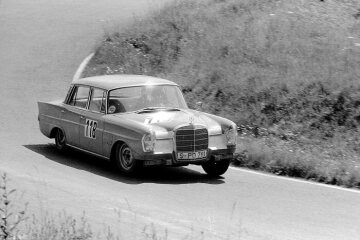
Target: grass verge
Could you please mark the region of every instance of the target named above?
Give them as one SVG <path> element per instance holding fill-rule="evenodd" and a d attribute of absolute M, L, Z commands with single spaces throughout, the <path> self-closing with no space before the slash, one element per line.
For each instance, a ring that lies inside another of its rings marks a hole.
<path fill-rule="evenodd" d="M 273 173 L 278 175 L 302 178 L 323 183 L 342 186 L 352 188 L 360 188 L 360 158 L 359 154 L 355 152 L 351 152 L 347 149 L 342 149 L 338 147 L 334 148 L 330 145 L 328 146 L 321 143 L 307 143 L 303 146 L 299 146 L 299 142 L 282 140 L 272 137 L 262 138 L 248 137 L 240 137 L 241 144 L 234 159 L 233 165 Z"/>
<path fill-rule="evenodd" d="M 9 180 L 6 174 L 0 174 L 0 240 L 100 240 L 141 239 L 145 240 L 192 239 L 200 240 L 207 239 L 240 239 L 243 229 L 240 222 L 233 222 L 239 218 L 236 207 L 238 203 L 234 202 L 229 215 L 229 224 L 225 229 L 221 229 L 221 232 L 217 232 L 217 228 L 213 225 L 214 220 L 211 216 L 207 219 L 209 226 L 201 227 L 196 224 L 197 228 L 181 224 L 176 226 L 177 231 L 169 231 L 167 228 L 152 222 L 143 226 L 141 229 L 137 229 L 137 213 L 132 211 L 130 215 L 122 213 L 128 212 L 128 210 L 122 211 L 124 209 L 114 209 L 114 213 L 118 216 L 116 227 L 112 229 L 108 226 L 104 225 L 100 232 L 95 232 L 89 222 L 84 212 L 80 218 L 69 215 L 65 210 L 56 215 L 46 213 L 39 216 L 32 215 L 28 218 L 28 204 L 21 205 L 21 200 L 16 194 L 16 189 L 9 189 Z M 121 223 L 125 215 L 125 225 Z M 183 230 L 179 234 L 179 227 Z"/>
<path fill-rule="evenodd" d="M 16 194 L 16 189 L 9 189 L 9 179 L 5 173 L 1 174 L 0 183 L 0 240 L 96 240 L 118 240 L 123 239 L 112 232 L 111 228 L 107 228 L 103 231 L 98 233 L 94 233 L 84 213 L 81 218 L 77 218 L 70 215 L 64 211 L 55 216 L 47 213 L 40 218 L 34 215 L 32 217 L 28 217 L 27 210 L 28 204 L 25 204 L 23 207 L 19 206 L 21 201 Z M 168 239 L 167 231 L 165 234 L 158 232 L 154 225 L 151 225 L 151 228 L 147 226 L 144 227 L 142 235 L 132 238 L 135 239 L 162 240 Z"/>
<path fill-rule="evenodd" d="M 191 108 L 198 101 L 204 101 L 204 111 L 230 118 L 240 126 L 253 129 L 264 129 L 271 135 L 271 139 L 255 132 L 256 138 L 242 138 L 239 144 L 249 156 L 238 161 L 239 165 L 292 176 L 303 177 L 323 182 L 359 188 L 358 170 L 360 150 L 360 67 L 360 36 L 359 14 L 360 4 L 353 0 L 302 1 L 290 0 L 203 0 L 201 1 L 180 1 L 168 6 L 145 19 L 137 21 L 127 29 L 106 34 L 104 41 L 97 47 L 95 56 L 86 70 L 86 76 L 105 74 L 141 74 L 157 76 L 172 80 L 182 85 L 185 96 Z"/>

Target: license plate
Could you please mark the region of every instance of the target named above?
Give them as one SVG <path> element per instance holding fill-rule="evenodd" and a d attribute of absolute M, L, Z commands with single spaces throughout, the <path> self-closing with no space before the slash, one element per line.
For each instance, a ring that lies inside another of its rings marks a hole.
<path fill-rule="evenodd" d="M 187 152 L 178 152 L 177 155 L 177 159 L 180 160 L 191 160 L 202 159 L 207 157 L 207 150 L 201 150 L 203 151 Z"/>

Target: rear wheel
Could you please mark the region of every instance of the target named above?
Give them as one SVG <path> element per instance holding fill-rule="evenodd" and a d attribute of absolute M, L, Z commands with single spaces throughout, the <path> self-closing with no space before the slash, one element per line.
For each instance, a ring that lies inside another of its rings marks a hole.
<path fill-rule="evenodd" d="M 55 144 L 57 149 L 60 150 L 64 150 L 66 146 L 66 140 L 65 135 L 61 129 L 57 129 L 55 135 Z"/>
<path fill-rule="evenodd" d="M 115 158 L 116 164 L 120 171 L 126 174 L 129 174 L 134 173 L 141 167 L 140 162 L 136 160 L 133 156 L 132 151 L 128 145 L 124 143 L 122 144 L 118 144 L 116 148 L 116 153 Z"/>
<path fill-rule="evenodd" d="M 203 164 L 202 163 L 202 167 L 207 174 L 214 177 L 220 176 L 226 172 L 230 164 L 230 159 L 226 159 L 216 162 L 213 158 Z"/>

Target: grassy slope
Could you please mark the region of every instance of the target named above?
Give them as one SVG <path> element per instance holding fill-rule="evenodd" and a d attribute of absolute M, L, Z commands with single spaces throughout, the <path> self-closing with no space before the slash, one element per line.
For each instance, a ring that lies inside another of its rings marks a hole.
<path fill-rule="evenodd" d="M 360 139 L 359 135 L 360 115 L 360 44 L 359 3 L 355 1 L 340 0 L 310 1 L 286 0 L 210 0 L 206 1 L 185 1 L 169 6 L 146 19 L 137 21 L 125 31 L 109 33 L 98 47 L 95 57 L 85 73 L 89 75 L 124 73 L 153 75 L 163 77 L 179 83 L 184 87 L 184 93 L 190 105 L 200 100 L 204 102 L 204 110 L 227 117 L 235 121 L 243 129 L 243 138 L 237 163 L 241 165 L 282 174 L 304 177 L 334 184 L 360 187 Z"/>

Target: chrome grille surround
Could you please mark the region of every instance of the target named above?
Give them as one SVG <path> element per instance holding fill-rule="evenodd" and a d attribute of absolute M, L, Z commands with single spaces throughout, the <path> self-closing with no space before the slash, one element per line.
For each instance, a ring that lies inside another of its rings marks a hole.
<path fill-rule="evenodd" d="M 208 131 L 204 126 L 196 125 L 188 125 L 179 128 L 175 130 L 175 135 L 176 151 L 179 152 L 192 152 L 204 150 L 208 149 L 209 141 Z"/>

